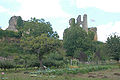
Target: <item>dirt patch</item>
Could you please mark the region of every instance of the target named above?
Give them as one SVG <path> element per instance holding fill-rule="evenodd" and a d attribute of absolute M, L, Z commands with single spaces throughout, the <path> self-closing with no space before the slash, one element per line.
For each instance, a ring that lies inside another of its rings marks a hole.
<path fill-rule="evenodd" d="M 96 78 L 98 76 L 94 75 L 88 75 L 89 78 Z"/>
<path fill-rule="evenodd" d="M 120 73 L 114 73 L 114 75 L 120 76 Z"/>
<path fill-rule="evenodd" d="M 88 73 L 88 77 L 91 78 L 109 78 L 103 74 L 90 73 L 89 75 Z"/>
<path fill-rule="evenodd" d="M 85 78 L 87 77 L 90 78 L 96 78 L 101 79 L 105 78 L 109 80 L 120 80 L 120 69 L 113 69 L 111 70 L 104 70 L 95 72 L 91 72 L 87 74 L 77 75 L 75 76 Z"/>

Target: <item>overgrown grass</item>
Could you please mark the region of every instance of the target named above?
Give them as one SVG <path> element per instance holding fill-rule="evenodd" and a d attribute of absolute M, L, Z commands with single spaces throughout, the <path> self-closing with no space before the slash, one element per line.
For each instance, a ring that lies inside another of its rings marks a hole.
<path fill-rule="evenodd" d="M 98 65 L 94 66 L 85 66 L 83 67 L 70 69 L 70 68 L 59 69 L 45 70 L 46 71 L 34 70 L 35 71 L 31 70 L 33 71 L 27 70 L 31 73 L 28 74 L 24 74 L 25 71 L 17 72 L 18 73 L 12 72 L 8 72 L 10 71 L 5 72 L 5 73 L 4 77 L 3 75 L 0 75 L 0 78 L 3 78 L 1 77 L 7 78 L 3 80 L 109 80 L 111 79 L 104 78 L 100 79 L 99 77 L 99 79 L 95 78 L 87 78 L 75 77 L 75 75 L 79 74 L 77 73 L 84 74 L 90 72 L 96 71 L 109 69 L 118 68 L 118 66 L 116 65 Z M 32 72 L 34 75 L 35 76 L 31 77 L 32 73 L 31 75 Z"/>

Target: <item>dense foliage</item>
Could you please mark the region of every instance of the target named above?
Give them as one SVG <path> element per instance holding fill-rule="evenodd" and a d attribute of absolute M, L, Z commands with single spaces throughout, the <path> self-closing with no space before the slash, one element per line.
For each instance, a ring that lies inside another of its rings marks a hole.
<path fill-rule="evenodd" d="M 24 26 L 21 30 L 24 35 L 25 37 L 25 35 L 30 36 L 35 36 L 33 37 L 39 36 L 41 36 L 39 35 L 46 33 L 44 34 L 48 34 L 49 38 L 50 37 L 58 38 L 59 37 L 57 33 L 58 32 L 54 32 L 51 26 L 50 22 L 45 22 L 45 20 L 43 19 L 30 18 L 32 19 L 24 22 Z"/>
<path fill-rule="evenodd" d="M 40 62 L 40 66 L 42 67 L 42 61 L 43 55 L 50 52 L 54 50 L 59 46 L 60 46 L 60 43 L 58 39 L 58 34 L 52 30 L 52 28 L 49 22 L 45 22 L 44 19 L 42 19 L 30 18 L 32 19 L 26 22 L 25 23 L 23 30 L 24 30 L 24 33 L 22 34 L 26 35 L 22 37 L 24 38 L 21 39 L 20 45 L 25 51 L 29 51 L 29 53 L 33 53 L 37 54 L 38 57 Z"/>
<path fill-rule="evenodd" d="M 87 61 L 93 59 L 94 55 L 95 57 L 96 51 L 97 46 L 96 48 L 96 46 L 100 44 L 96 44 L 97 42 L 98 41 L 94 41 L 94 34 L 95 36 L 94 32 L 90 31 L 88 33 L 79 26 L 80 25 L 75 24 L 73 25 L 70 26 L 72 27 L 65 29 L 63 39 L 63 45 L 66 50 L 67 56 L 69 56 L 79 59 L 81 61 Z"/>
<path fill-rule="evenodd" d="M 43 35 L 36 37 L 34 37 L 30 36 L 32 37 L 27 37 L 21 40 L 21 47 L 23 47 L 23 49 L 37 54 L 40 61 L 40 65 L 42 66 L 42 58 L 45 53 L 49 53 L 51 51 L 55 49 L 59 46 L 59 41 L 58 40 L 53 38 L 54 37 L 48 37 L 47 34 L 41 34 Z"/>
<path fill-rule="evenodd" d="M 0 28 L 0 39 L 4 37 L 5 39 L 5 37 L 9 37 L 14 38 L 12 37 L 16 38 L 20 38 L 21 36 L 21 34 L 17 32 L 10 31 L 6 30 L 1 30 Z"/>
<path fill-rule="evenodd" d="M 86 36 L 87 38 L 87 34 L 84 30 L 83 31 L 81 27 L 75 26 L 76 27 L 71 27 L 65 30 L 63 40 L 64 48 L 67 49 L 68 56 L 73 56 L 74 51 L 79 48 L 82 48 L 82 50 L 84 46 L 83 46 L 85 42 Z"/>
<path fill-rule="evenodd" d="M 109 38 L 108 36 L 106 43 L 107 51 L 109 55 L 112 59 L 114 59 L 118 61 L 120 60 L 120 37 L 118 35 L 114 34 L 112 36 L 111 34 Z"/>
<path fill-rule="evenodd" d="M 54 66 L 58 67 L 62 66 L 60 67 L 64 66 L 64 56 L 60 53 L 57 51 L 53 52 L 50 52 L 52 53 L 48 54 L 45 56 L 43 64 L 48 67 L 56 67 Z"/>
<path fill-rule="evenodd" d="M 17 28 L 18 30 L 22 28 L 23 28 L 24 24 L 23 20 L 22 20 L 21 16 L 18 16 L 17 23 Z"/>

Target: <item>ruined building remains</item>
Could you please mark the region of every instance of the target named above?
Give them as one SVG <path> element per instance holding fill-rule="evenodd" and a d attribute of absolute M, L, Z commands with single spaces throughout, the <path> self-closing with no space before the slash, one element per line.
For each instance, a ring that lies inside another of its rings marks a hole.
<path fill-rule="evenodd" d="M 96 27 L 92 27 L 88 29 L 91 31 L 93 31 L 95 35 L 94 36 L 94 40 L 97 41 L 98 40 L 97 33 L 97 28 Z"/>
<path fill-rule="evenodd" d="M 77 24 L 82 25 L 82 28 L 87 32 L 88 32 L 88 28 L 87 19 L 87 14 L 84 14 L 83 19 L 83 21 L 81 21 L 81 15 L 78 16 L 77 20 Z"/>
<path fill-rule="evenodd" d="M 76 24 L 81 25 L 79 26 L 83 26 L 82 27 L 88 34 L 88 29 L 87 18 L 87 14 L 84 14 L 83 19 L 83 21 L 81 21 L 81 16 L 80 14 L 77 18 L 77 20 Z M 73 18 L 72 17 L 69 21 L 70 26 L 71 25 L 75 24 L 75 19 Z"/>
<path fill-rule="evenodd" d="M 17 20 L 19 16 L 12 16 L 9 21 L 9 25 L 7 29 L 8 30 L 17 32 L 18 30 L 16 28 L 17 24 Z"/>
<path fill-rule="evenodd" d="M 72 26 L 76 25 L 74 24 L 81 26 L 82 26 L 83 29 L 88 33 L 89 30 L 94 32 L 95 33 L 94 38 L 95 41 L 97 41 L 97 28 L 96 27 L 92 27 L 88 29 L 87 16 L 87 14 L 84 14 L 83 17 L 83 21 L 81 20 L 81 16 L 80 14 L 77 18 L 77 22 L 75 24 L 75 19 L 73 18 L 72 17 L 69 21 L 69 25 Z"/>

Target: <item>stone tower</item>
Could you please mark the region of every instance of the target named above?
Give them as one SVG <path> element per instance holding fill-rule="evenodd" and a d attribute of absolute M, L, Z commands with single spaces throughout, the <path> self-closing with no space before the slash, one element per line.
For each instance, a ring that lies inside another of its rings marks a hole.
<path fill-rule="evenodd" d="M 95 33 L 94 38 L 95 41 L 97 41 L 97 28 L 95 27 L 89 28 L 89 30 L 88 29 L 87 14 L 84 14 L 83 17 L 83 21 L 81 20 L 81 16 L 80 14 L 77 18 L 77 22 L 75 24 L 75 19 L 73 18 L 72 17 L 69 21 L 69 25 L 72 26 L 77 25 L 82 26 L 82 27 L 88 34 L 88 30 L 89 31 L 91 31 Z"/>
<path fill-rule="evenodd" d="M 80 14 L 77 18 L 77 23 L 78 25 L 82 24 L 81 17 L 81 16 Z"/>
<path fill-rule="evenodd" d="M 87 18 L 87 14 L 84 14 L 83 19 L 83 21 L 81 21 L 81 16 L 80 14 L 77 18 L 77 23 L 78 25 L 82 25 L 82 27 L 88 34 L 88 29 Z"/>
<path fill-rule="evenodd" d="M 9 25 L 7 29 L 8 30 L 17 32 L 18 30 L 16 28 L 17 24 L 17 20 L 19 16 L 12 16 L 9 21 Z"/>
<path fill-rule="evenodd" d="M 81 21 L 81 16 L 80 14 L 77 18 L 77 20 L 76 24 L 80 26 L 81 25 L 84 30 L 88 33 L 88 29 L 87 18 L 87 14 L 84 14 L 83 19 L 83 21 Z M 73 18 L 72 17 L 69 21 L 70 26 L 73 26 L 71 25 L 75 24 L 75 19 Z"/>
<path fill-rule="evenodd" d="M 84 14 L 83 19 L 82 27 L 88 34 L 88 29 L 87 18 L 87 14 Z"/>
<path fill-rule="evenodd" d="M 69 21 L 69 25 L 72 26 L 76 25 L 75 24 L 75 19 L 73 18 L 72 17 Z"/>

